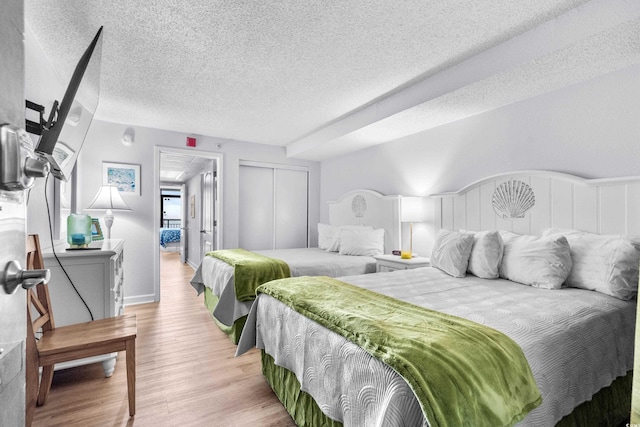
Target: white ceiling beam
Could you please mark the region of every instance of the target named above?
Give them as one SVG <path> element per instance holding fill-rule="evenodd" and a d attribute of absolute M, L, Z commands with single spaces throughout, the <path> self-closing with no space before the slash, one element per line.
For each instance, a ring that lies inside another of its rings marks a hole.
<path fill-rule="evenodd" d="M 364 148 L 355 144 L 335 144 L 340 146 L 326 151 L 323 147 L 343 136 L 397 114 L 481 81 L 516 68 L 549 55 L 622 23 L 633 20 L 640 16 L 640 0 L 593 0 L 518 36 L 504 42 L 456 65 L 444 67 L 417 81 L 412 82 L 345 116 L 287 145 L 287 156 L 292 157 L 319 160 L 335 155 Z M 533 84 L 537 76 L 531 76 Z"/>

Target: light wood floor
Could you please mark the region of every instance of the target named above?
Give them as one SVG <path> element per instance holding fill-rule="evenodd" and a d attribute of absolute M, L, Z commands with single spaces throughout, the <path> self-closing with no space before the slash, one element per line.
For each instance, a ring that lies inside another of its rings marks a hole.
<path fill-rule="evenodd" d="M 202 295 L 198 297 L 189 283 L 194 269 L 180 263 L 176 253 L 161 253 L 161 273 L 162 277 L 161 302 L 127 307 L 125 313 L 137 313 L 138 329 L 136 344 L 137 378 L 136 391 L 136 416 L 129 419 L 128 412 L 125 361 L 125 352 L 120 353 L 115 371 L 111 378 L 104 378 L 101 363 L 56 371 L 48 400 L 44 406 L 36 408 L 33 426 L 229 426 L 291 426 L 295 425 L 262 376 L 260 368 L 259 351 L 255 350 L 238 358 L 234 357 L 235 347 L 214 323 L 204 306 Z"/>

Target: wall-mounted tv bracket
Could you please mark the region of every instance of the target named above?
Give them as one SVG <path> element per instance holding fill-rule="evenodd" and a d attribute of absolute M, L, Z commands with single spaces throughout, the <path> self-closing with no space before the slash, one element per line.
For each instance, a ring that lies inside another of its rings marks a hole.
<path fill-rule="evenodd" d="M 28 135 L 24 129 L 8 124 L 4 124 L 0 126 L 0 189 L 8 191 L 16 191 L 28 189 L 32 186 L 36 177 L 43 177 L 47 176 L 50 170 L 50 163 L 34 153 L 34 142 Z"/>
<path fill-rule="evenodd" d="M 39 121 L 37 122 L 30 120 L 27 117 L 25 120 L 26 127 L 26 131 L 33 134 L 40 135 L 42 134 L 42 130 L 46 122 L 44 120 L 44 115 L 45 107 L 27 100 L 25 101 L 27 113 L 28 115 L 28 110 L 33 110 L 39 114 Z"/>
<path fill-rule="evenodd" d="M 57 113 L 58 109 L 58 101 L 54 101 L 51 112 L 47 121 L 44 120 L 45 107 L 41 105 L 25 99 L 25 106 L 28 114 L 29 110 L 35 111 L 39 116 L 38 122 L 25 118 L 26 131 L 31 134 L 42 135 L 44 129 L 48 129 L 51 125 Z"/>

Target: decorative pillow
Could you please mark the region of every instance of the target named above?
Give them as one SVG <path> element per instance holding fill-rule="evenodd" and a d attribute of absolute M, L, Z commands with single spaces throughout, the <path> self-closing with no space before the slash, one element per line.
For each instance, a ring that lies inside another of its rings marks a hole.
<path fill-rule="evenodd" d="M 437 268 L 454 277 L 465 277 L 469 259 L 475 236 L 471 233 L 451 231 L 442 229 L 439 233 L 433 247 L 430 260 L 432 266 Z"/>
<path fill-rule="evenodd" d="M 344 255 L 374 256 L 384 253 L 384 229 L 373 229 L 369 227 L 348 227 L 340 230 L 340 245 L 339 254 Z"/>
<path fill-rule="evenodd" d="M 503 254 L 503 242 L 499 232 L 494 230 L 492 231 L 468 232 L 473 234 L 474 238 L 474 242 L 471 251 L 467 271 L 472 274 L 478 277 L 488 279 L 495 279 L 499 277 L 499 266 L 501 262 Z M 462 233 L 466 230 L 460 230 Z"/>
<path fill-rule="evenodd" d="M 326 250 L 333 252 L 339 252 L 340 248 L 340 239 L 342 231 L 346 230 L 355 229 L 364 229 L 373 230 L 373 226 L 359 225 L 345 225 L 337 227 L 338 232 L 334 236 L 333 240 L 329 246 Z"/>
<path fill-rule="evenodd" d="M 553 236 L 541 237 L 529 235 L 520 235 L 506 231 L 500 231 L 504 247 L 503 257 L 499 269 L 500 277 L 516 282 L 536 287 L 548 289 L 560 289 L 571 271 L 572 263 L 569 244 L 565 236 Z"/>
<path fill-rule="evenodd" d="M 569 242 L 573 263 L 573 267 L 567 280 L 568 286 L 595 291 L 628 301 L 637 295 L 638 283 L 638 270 L 640 262 L 640 240 L 620 235 L 602 235 L 571 229 L 548 229 L 542 233 L 546 236 L 564 235 Z"/>
<path fill-rule="evenodd" d="M 320 249 L 329 250 L 336 240 L 338 239 L 339 227 L 326 224 L 318 223 L 318 245 Z"/>

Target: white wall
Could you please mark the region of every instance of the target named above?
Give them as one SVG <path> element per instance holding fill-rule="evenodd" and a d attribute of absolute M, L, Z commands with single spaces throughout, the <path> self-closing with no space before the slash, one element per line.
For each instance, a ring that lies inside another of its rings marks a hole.
<path fill-rule="evenodd" d="M 328 221 L 327 201 L 334 200 L 349 189 L 368 188 L 386 194 L 399 194 L 409 196 L 424 196 L 435 193 L 457 190 L 481 178 L 501 172 L 528 169 L 543 169 L 565 172 L 588 178 L 640 175 L 640 66 L 634 66 L 611 74 L 423 132 L 403 139 L 378 146 L 340 158 L 324 161 L 321 170 L 321 222 Z M 414 250 L 427 256 L 431 248 L 431 237 L 426 234 L 426 226 L 414 226 Z"/>

